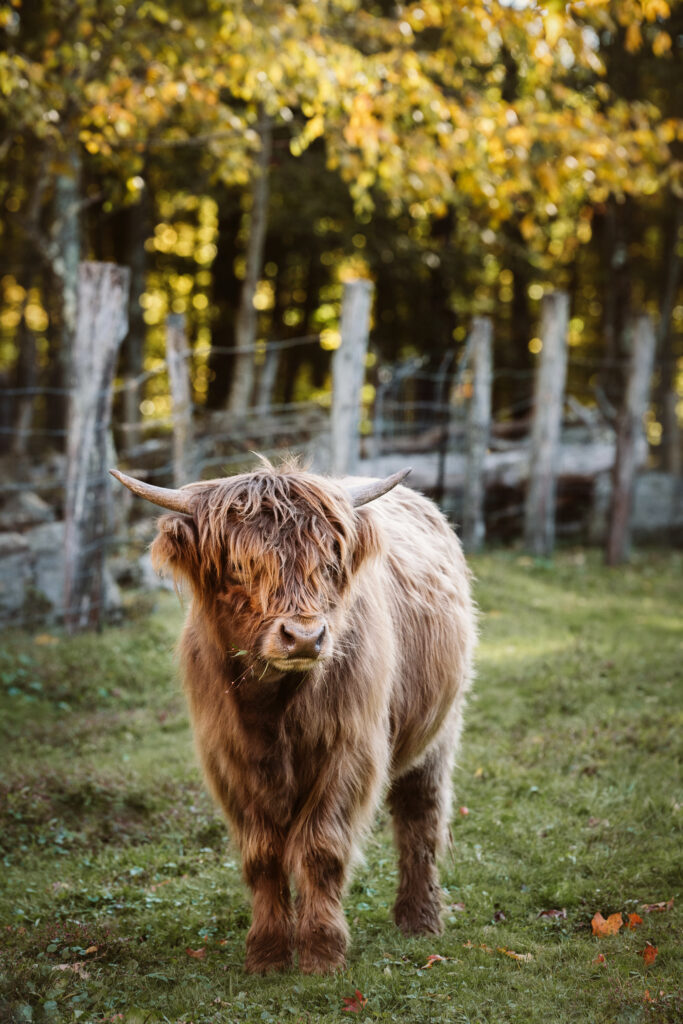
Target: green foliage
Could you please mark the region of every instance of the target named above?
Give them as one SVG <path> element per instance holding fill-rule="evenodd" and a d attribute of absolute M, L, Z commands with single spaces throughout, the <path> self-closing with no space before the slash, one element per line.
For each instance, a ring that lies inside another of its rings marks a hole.
<path fill-rule="evenodd" d="M 0 719 L 3 723 L 0 812 L 4 882 L 0 903 L 0 1016 L 18 1021 L 185 1022 L 339 1021 L 345 999 L 368 999 L 358 1016 L 378 1021 L 528 1024 L 535 1022 L 672 1022 L 680 1018 L 680 797 L 675 763 L 680 729 L 681 556 L 642 555 L 618 574 L 601 566 L 594 554 L 564 553 L 552 564 L 508 553 L 474 560 L 482 619 L 481 653 L 458 766 L 452 840 L 441 867 L 447 908 L 442 938 L 405 940 L 390 922 L 397 868 L 386 814 L 382 814 L 345 899 L 353 941 L 347 971 L 334 978 L 248 977 L 241 968 L 250 904 L 225 827 L 202 791 L 170 649 L 182 618 L 175 598 L 166 594 L 157 613 L 96 636 L 6 634 L 0 676 Z M 627 912 L 674 896 L 674 907 L 663 913 L 642 914 L 643 925 L 605 940 L 591 937 L 593 913 Z M 660 951 L 650 967 L 639 954 L 648 940 Z M 566 910 L 566 917 L 538 917 L 550 909 Z"/>

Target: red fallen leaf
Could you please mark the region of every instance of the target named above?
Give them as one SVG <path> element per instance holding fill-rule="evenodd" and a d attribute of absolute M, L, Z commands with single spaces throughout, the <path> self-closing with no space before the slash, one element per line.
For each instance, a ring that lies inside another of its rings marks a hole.
<path fill-rule="evenodd" d="M 601 913 L 597 912 L 594 916 L 591 922 L 593 935 L 602 938 L 616 934 L 621 928 L 623 924 L 623 919 L 621 913 L 617 913 L 611 914 L 606 920 Z"/>
<path fill-rule="evenodd" d="M 663 912 L 672 909 L 674 904 L 674 898 L 672 898 L 668 901 L 663 901 L 651 904 L 642 904 L 641 908 L 645 913 L 658 912 Z"/>
<path fill-rule="evenodd" d="M 601 952 L 592 962 L 596 964 L 604 964 L 607 962 L 605 957 Z"/>
<path fill-rule="evenodd" d="M 468 807 L 463 805 L 459 807 L 459 814 L 464 817 L 470 814 Z"/>
<path fill-rule="evenodd" d="M 457 902 L 449 905 L 447 909 L 454 911 L 465 911 L 466 905 L 462 902 Z"/>
<path fill-rule="evenodd" d="M 636 913 L 629 913 L 628 915 L 627 929 L 632 930 L 643 923 L 643 919 Z"/>
<path fill-rule="evenodd" d="M 643 958 L 645 965 L 651 965 L 656 959 L 658 952 L 658 947 L 654 946 L 648 942 L 645 948 L 639 953 Z"/>
<path fill-rule="evenodd" d="M 343 997 L 344 1005 L 341 1012 L 360 1013 L 366 1005 L 368 1000 L 362 994 L 359 989 L 356 989 L 354 995 Z"/>
<path fill-rule="evenodd" d="M 445 961 L 449 959 L 438 954 L 431 954 L 427 956 L 427 961 L 421 969 L 429 969 L 433 967 L 434 963 L 441 961 Z"/>
<path fill-rule="evenodd" d="M 206 955 L 206 951 L 205 947 L 198 949 L 194 950 L 187 946 L 186 950 L 186 954 L 191 957 L 201 960 L 205 959 Z"/>
<path fill-rule="evenodd" d="M 538 918 L 551 919 L 555 918 L 566 919 L 567 915 L 566 907 L 561 909 L 551 909 L 542 911 L 538 914 Z"/>

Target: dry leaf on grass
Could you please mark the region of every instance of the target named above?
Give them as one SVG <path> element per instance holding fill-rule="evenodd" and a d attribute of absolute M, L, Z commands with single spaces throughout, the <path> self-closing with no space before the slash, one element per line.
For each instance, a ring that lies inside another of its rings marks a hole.
<path fill-rule="evenodd" d="M 601 952 L 592 962 L 596 964 L 605 964 L 607 961 L 606 962 L 606 958 Z"/>
<path fill-rule="evenodd" d="M 206 955 L 206 951 L 205 947 L 197 949 L 192 949 L 188 946 L 186 949 L 186 954 L 191 957 L 197 959 L 201 960 L 205 959 Z"/>
<path fill-rule="evenodd" d="M 626 927 L 630 930 L 632 930 L 643 923 L 643 919 L 636 913 L 631 913 L 627 914 L 628 920 Z"/>
<path fill-rule="evenodd" d="M 529 953 L 520 953 L 501 947 L 497 947 L 498 951 L 499 952 L 519 962 L 529 962 L 533 960 L 533 955 Z"/>
<path fill-rule="evenodd" d="M 597 912 L 594 916 L 591 922 L 593 935 L 602 938 L 617 934 L 623 925 L 623 919 L 621 913 L 610 914 L 606 920 L 601 913 Z"/>
<path fill-rule="evenodd" d="M 645 948 L 639 953 L 643 958 L 645 965 L 648 966 L 655 962 L 658 952 L 658 948 L 648 942 Z"/>
<path fill-rule="evenodd" d="M 554 919 L 552 918 L 563 919 L 567 919 L 567 911 L 565 907 L 561 909 L 550 909 L 542 911 L 537 915 L 539 918 Z"/>
<path fill-rule="evenodd" d="M 664 912 L 672 909 L 674 904 L 674 899 L 673 897 L 669 900 L 651 904 L 642 904 L 641 908 L 645 913 L 658 912 Z"/>
<path fill-rule="evenodd" d="M 368 1000 L 362 994 L 359 989 L 356 989 L 354 995 L 343 997 L 344 1005 L 341 1012 L 360 1013 L 366 1005 Z"/>
<path fill-rule="evenodd" d="M 442 956 L 438 954 L 430 954 L 427 958 L 427 962 L 419 969 L 428 969 L 432 968 L 435 963 L 442 961 L 446 961 L 450 959 L 450 958 Z"/>
<path fill-rule="evenodd" d="M 53 966 L 53 970 L 58 970 L 63 972 L 70 971 L 85 979 L 89 978 L 89 974 L 87 970 L 85 970 L 85 962 L 81 961 L 67 964 L 59 964 Z"/>

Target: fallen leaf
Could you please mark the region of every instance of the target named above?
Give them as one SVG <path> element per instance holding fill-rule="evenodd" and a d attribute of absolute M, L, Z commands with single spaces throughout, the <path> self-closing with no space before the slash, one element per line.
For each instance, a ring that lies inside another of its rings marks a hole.
<path fill-rule="evenodd" d="M 639 953 L 643 958 L 645 965 L 651 965 L 656 959 L 658 952 L 658 947 L 654 946 L 648 942 L 645 948 Z"/>
<path fill-rule="evenodd" d="M 186 950 L 186 954 L 191 957 L 201 960 L 205 959 L 206 955 L 206 951 L 205 947 L 198 949 L 194 950 L 187 946 Z"/>
<path fill-rule="evenodd" d="M 40 645 L 54 645 L 59 643 L 59 638 L 54 636 L 47 633 L 42 633 L 34 636 L 34 643 Z"/>
<path fill-rule="evenodd" d="M 629 913 L 628 915 L 627 929 L 632 930 L 643 923 L 643 919 L 636 913 Z"/>
<path fill-rule="evenodd" d="M 617 913 L 611 914 L 606 920 L 601 913 L 597 912 L 594 916 L 591 922 L 593 935 L 602 938 L 616 934 L 621 929 L 623 922 L 621 913 Z"/>
<path fill-rule="evenodd" d="M 459 814 L 464 817 L 470 814 L 468 807 L 463 805 L 459 807 Z"/>
<path fill-rule="evenodd" d="M 595 828 L 602 825 L 608 827 L 610 822 L 606 819 L 599 819 L 601 818 L 591 816 L 588 820 L 588 827 Z"/>
<path fill-rule="evenodd" d="M 463 944 L 463 948 L 477 948 L 482 950 L 488 953 L 494 952 L 493 948 L 485 944 L 475 944 L 470 941 L 472 940 L 468 940 Z"/>
<path fill-rule="evenodd" d="M 669 900 L 651 904 L 642 904 L 641 908 L 645 913 L 658 912 L 662 912 L 673 909 L 674 899 L 673 897 Z"/>
<path fill-rule="evenodd" d="M 448 909 L 454 911 L 465 911 L 466 905 L 462 902 L 458 902 L 448 905 Z"/>
<path fill-rule="evenodd" d="M 366 1005 L 368 1000 L 362 994 L 359 989 L 356 989 L 354 995 L 343 997 L 344 1005 L 341 1012 L 360 1013 Z"/>
<path fill-rule="evenodd" d="M 449 959 L 438 954 L 431 954 L 427 956 L 427 961 L 421 969 L 429 969 L 433 967 L 434 963 L 441 961 L 445 961 Z"/>
<path fill-rule="evenodd" d="M 596 964 L 603 964 L 607 962 L 605 957 L 601 952 L 592 962 Z"/>
<path fill-rule="evenodd" d="M 85 969 L 85 962 L 73 962 L 75 963 L 53 965 L 53 970 L 66 971 L 70 971 L 76 974 L 81 978 L 86 979 L 89 977 L 89 973 Z"/>
<path fill-rule="evenodd" d="M 96 945 L 90 945 L 85 951 L 85 955 L 88 955 L 94 953 L 98 951 L 98 946 Z"/>
<path fill-rule="evenodd" d="M 555 918 L 566 919 L 567 915 L 567 911 L 565 907 L 561 909 L 551 909 L 542 911 L 538 914 L 538 918 L 546 918 L 551 919 Z"/>
<path fill-rule="evenodd" d="M 497 910 L 494 914 L 493 919 L 495 923 L 498 923 L 506 921 L 506 916 L 503 910 Z"/>
<path fill-rule="evenodd" d="M 533 960 L 533 955 L 529 953 L 525 953 L 521 954 L 503 947 L 497 947 L 498 951 L 499 952 L 515 960 L 523 962 L 529 962 Z"/>

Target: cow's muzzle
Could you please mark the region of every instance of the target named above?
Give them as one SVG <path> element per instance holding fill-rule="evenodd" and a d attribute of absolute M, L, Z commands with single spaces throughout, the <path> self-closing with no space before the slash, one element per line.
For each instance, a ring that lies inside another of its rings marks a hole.
<path fill-rule="evenodd" d="M 281 618 L 276 621 L 265 639 L 262 650 L 262 656 L 279 668 L 291 670 L 298 670 L 310 668 L 328 653 L 329 643 L 328 627 L 324 617 L 309 617 Z"/>

